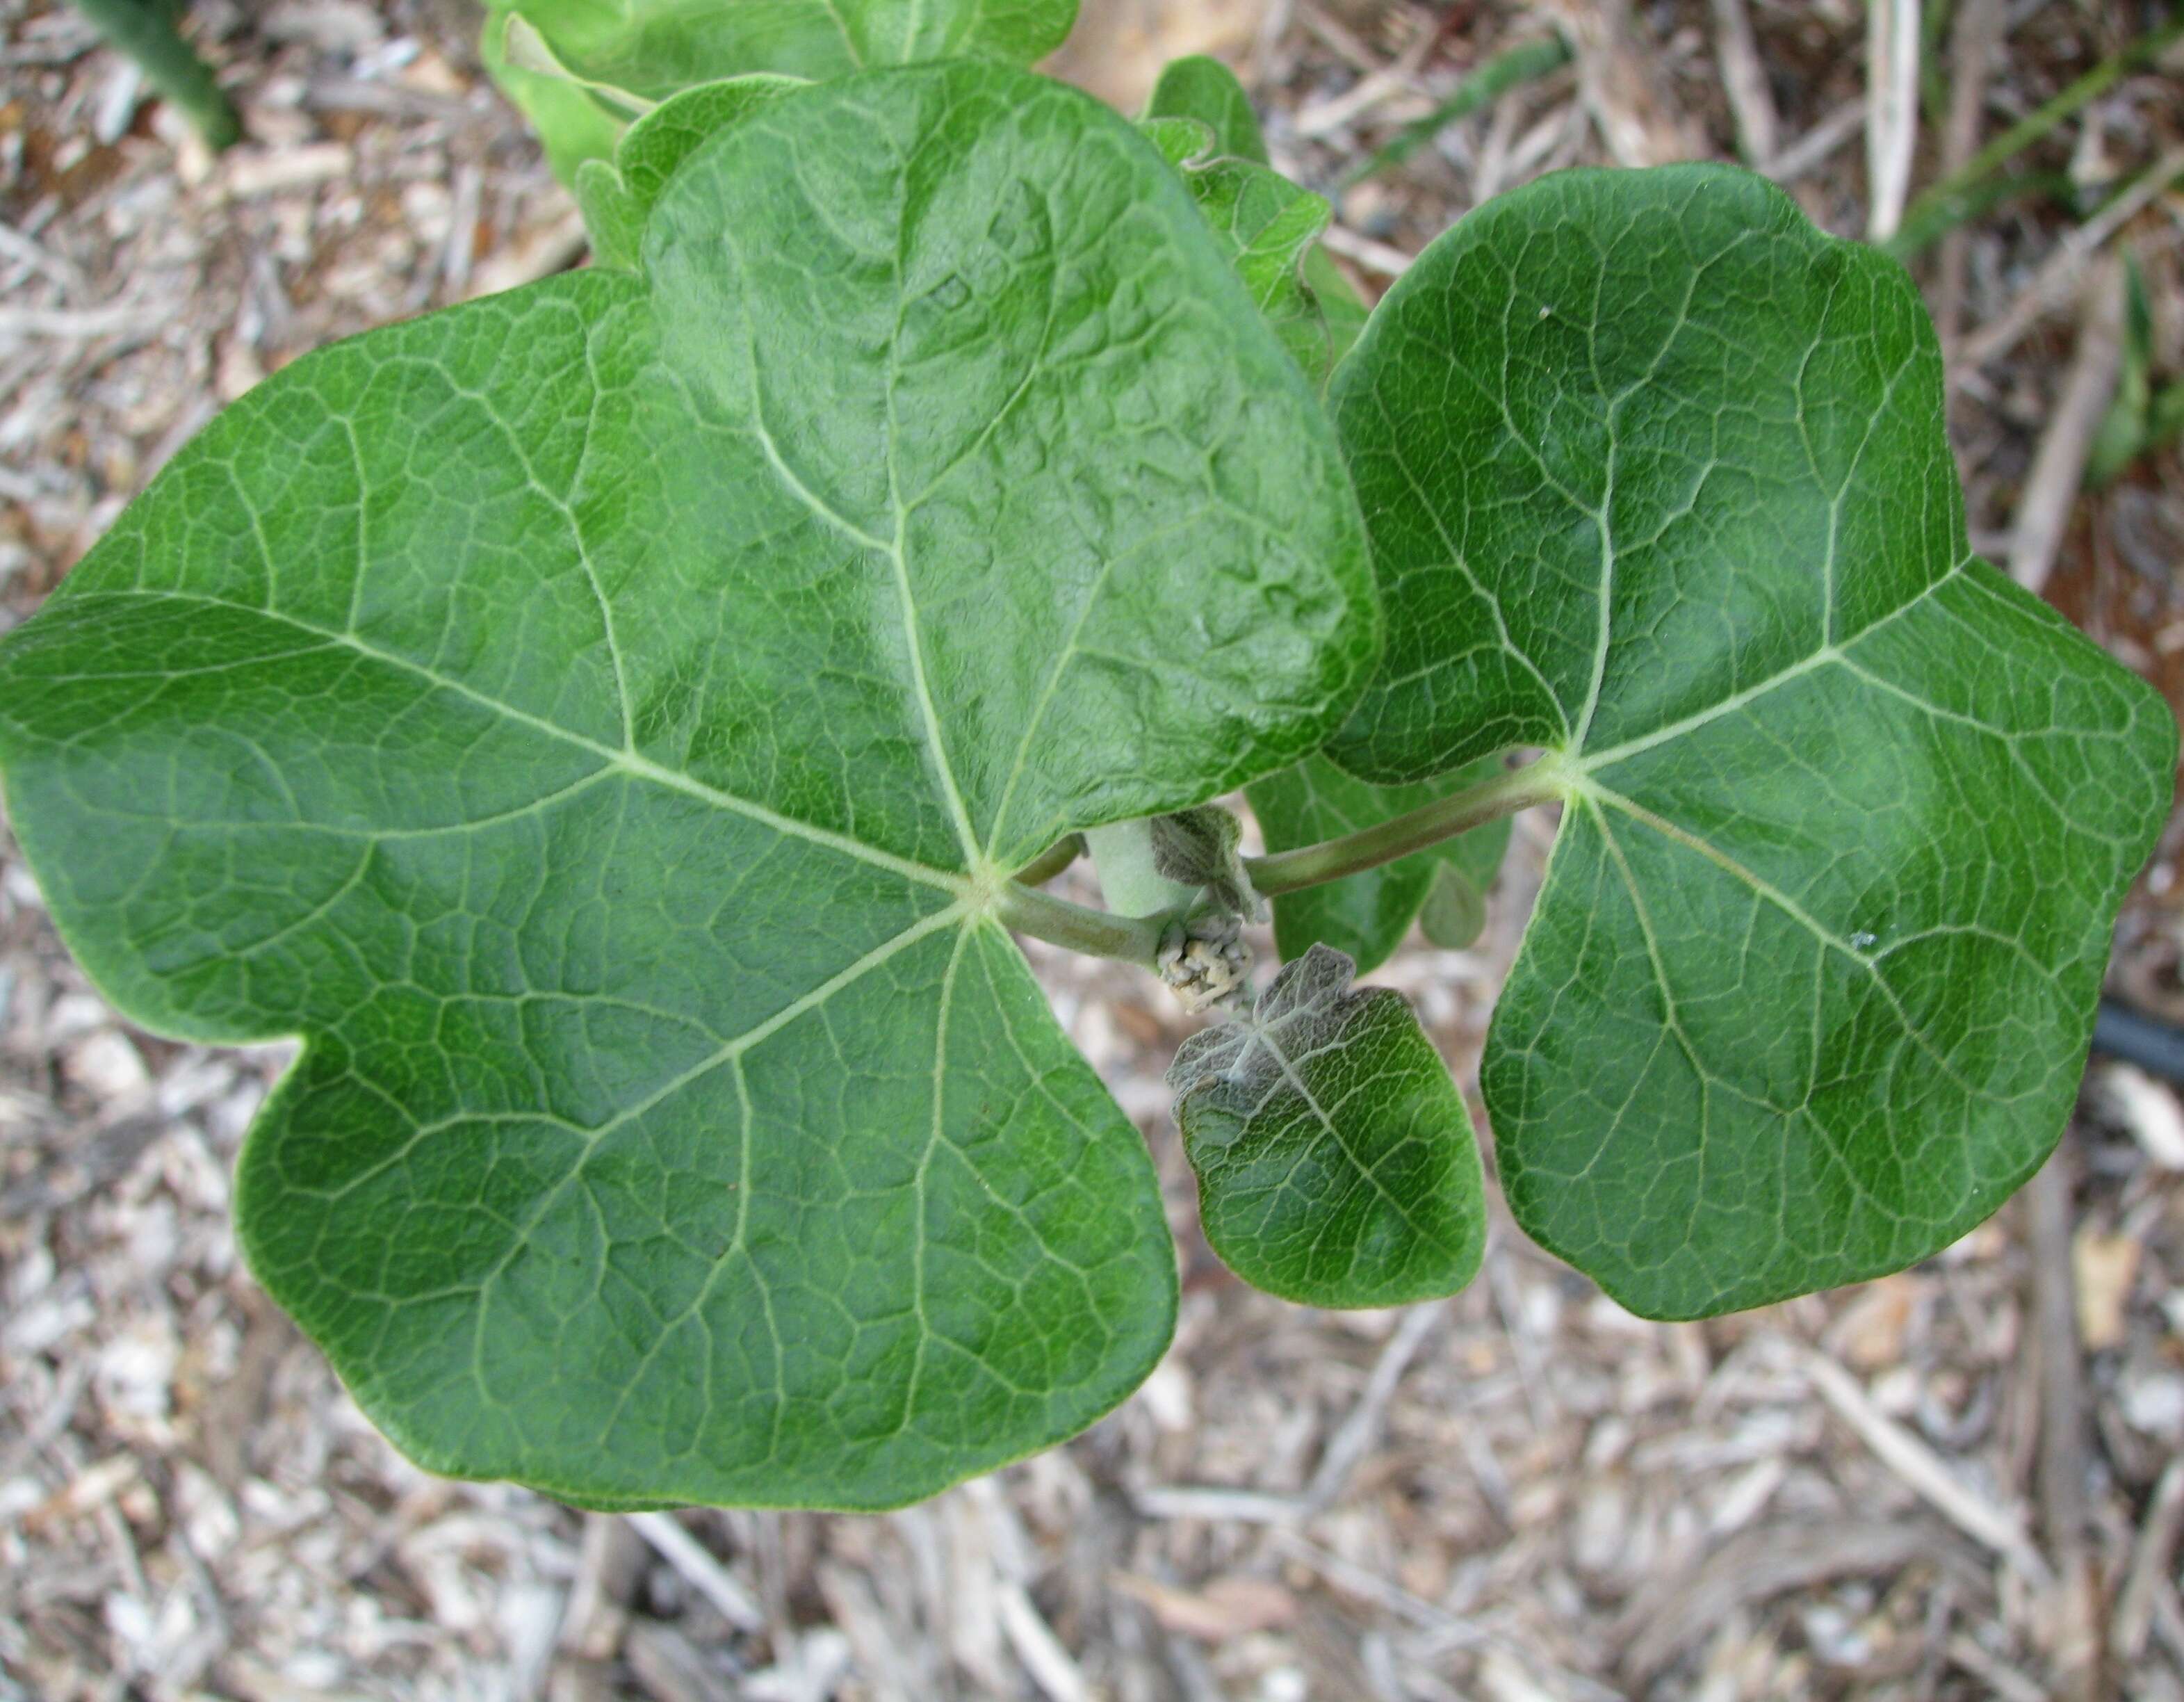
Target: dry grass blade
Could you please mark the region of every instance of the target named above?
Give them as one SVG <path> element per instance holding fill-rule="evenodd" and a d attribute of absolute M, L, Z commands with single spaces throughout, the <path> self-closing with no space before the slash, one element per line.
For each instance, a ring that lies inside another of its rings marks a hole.
<path fill-rule="evenodd" d="M 1761 168 L 1763 174 L 1779 184 L 1788 185 L 1814 172 L 1863 128 L 1868 102 L 1860 96 L 1834 109 Z"/>
<path fill-rule="evenodd" d="M 1867 142 L 1869 184 L 1868 240 L 1883 242 L 1894 234 L 1903 216 L 1916 145 L 1920 37 L 1919 0 L 1868 0 Z"/>
<path fill-rule="evenodd" d="M 764 1629 L 766 1618 L 758 1604 L 700 1543 L 670 1514 L 654 1511 L 627 1515 L 630 1526 L 733 1627 L 749 1632 Z"/>
<path fill-rule="evenodd" d="M 2067 1137 L 2026 1188 L 2026 1211 L 2031 1225 L 2035 1332 L 2039 1384 L 2039 1449 L 2036 1479 L 2042 1530 L 2058 1581 L 2045 1615 L 2054 1686 L 2058 1697 L 2097 1702 L 2104 1656 L 2097 1587 L 2086 1539 L 2086 1443 L 2081 1387 L 2081 1359 L 2071 1240 L 2072 1149 Z"/>
<path fill-rule="evenodd" d="M 1756 170 L 1776 158 L 1779 120 L 1745 0 L 1712 0 L 1715 27 L 1714 43 L 1722 82 L 1736 124 L 1740 152 Z"/>
<path fill-rule="evenodd" d="M 2036 593 L 2046 584 L 2061 548 L 2095 438 L 2114 397 L 2124 354 L 2125 275 L 2121 259 L 2109 254 L 2089 275 L 2075 351 L 2036 453 L 2015 517 L 2008 569 L 2018 583 Z"/>
<path fill-rule="evenodd" d="M 1702 157 L 1708 152 L 1702 135 L 1685 114 L 1662 78 L 1657 54 L 1640 44 L 1640 25 L 1628 0 L 1554 0 L 1549 7 L 1576 55 L 1581 97 L 1612 158 L 1621 165 L 1639 167 Z"/>
<path fill-rule="evenodd" d="M 1950 103 L 1945 120 L 1942 158 L 1944 177 L 1961 172 L 1976 148 L 1995 59 L 2003 36 L 2004 8 L 2003 0 L 1964 0 L 1956 13 L 1951 36 Z M 1932 299 L 1937 334 L 1945 349 L 1955 343 L 1961 321 L 1970 239 L 1968 232 L 1958 226 L 1943 241 Z"/>
<path fill-rule="evenodd" d="M 2039 321 L 2066 301 L 2091 260 L 2122 227 L 2184 176 L 2184 146 L 2170 149 L 2134 183 L 2057 245 L 2040 265 L 2032 280 L 2001 314 L 1964 339 L 1955 370 L 1960 377 L 2010 351 Z"/>

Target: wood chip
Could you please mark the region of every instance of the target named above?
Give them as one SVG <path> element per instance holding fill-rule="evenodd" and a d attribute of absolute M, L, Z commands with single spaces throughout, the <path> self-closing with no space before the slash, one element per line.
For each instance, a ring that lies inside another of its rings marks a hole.
<path fill-rule="evenodd" d="M 737 1629 L 754 1632 L 765 1628 L 766 1617 L 756 1602 L 698 1540 L 670 1514 L 649 1510 L 627 1515 L 630 1526 Z"/>
<path fill-rule="evenodd" d="M 1849 1373 L 1822 1353 L 1798 1349 L 1791 1356 L 1814 1388 L 1885 1465 L 1958 1527 L 2002 1556 L 2036 1587 L 2045 1588 L 2053 1583 L 2053 1572 L 2028 1539 L 2020 1516 L 1997 1507 L 1964 1484 L 1928 1445 L 1880 1411 Z"/>
<path fill-rule="evenodd" d="M 1289 1626 L 1299 1610 L 1295 1597 L 1273 1580 L 1240 1576 L 1219 1578 L 1195 1590 L 1186 1590 L 1137 1574 L 1119 1571 L 1109 1574 L 1109 1582 L 1117 1591 L 1145 1604 L 1164 1629 L 1210 1643 Z"/>

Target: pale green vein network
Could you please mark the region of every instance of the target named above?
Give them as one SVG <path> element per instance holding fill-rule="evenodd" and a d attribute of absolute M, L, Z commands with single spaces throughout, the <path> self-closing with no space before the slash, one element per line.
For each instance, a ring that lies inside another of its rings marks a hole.
<path fill-rule="evenodd" d="M 458 679 L 440 673 L 398 653 L 372 646 L 348 633 L 313 626 L 277 611 L 179 591 L 160 589 L 136 591 L 89 591 L 71 594 L 71 603 L 143 600 L 212 604 L 296 628 L 376 662 L 400 668 L 509 720 L 599 756 L 605 771 L 613 771 L 692 795 L 717 807 L 758 822 L 777 832 L 851 857 L 922 884 L 961 894 L 972 884 L 961 874 L 896 857 L 869 844 L 789 818 L 747 799 L 733 795 L 630 751 L 608 745 L 482 694 Z M 466 822 L 425 832 L 459 831 L 483 823 Z M 263 664 L 262 657 L 237 666 Z"/>
<path fill-rule="evenodd" d="M 1182 808 L 1316 749 L 1370 667 L 1376 628 L 1362 528 L 1327 422 L 1156 153 L 1089 98 L 1009 72 L 957 64 L 798 90 L 694 148 L 652 208 L 644 276 L 575 275 L 379 332 L 284 368 L 184 449 L 42 612 L 0 645 L 0 749 L 13 819 L 65 937 L 117 1004 L 152 1024 L 209 1042 L 300 1032 L 306 1044 L 246 1141 L 237 1195 L 247 1256 L 391 1436 L 429 1468 L 518 1480 L 605 1507 L 671 1501 L 884 1508 L 1062 1438 L 1115 1404 L 1158 1359 L 1173 1320 L 1175 1258 L 1143 1141 L 1067 1043 L 994 911 L 1002 863 L 1043 829 Z M 1030 222 L 997 220 L 1014 185 L 1048 185 Z M 914 237 L 902 172 L 922 170 Z M 1195 621 L 1226 638 L 1200 661 Z"/>
<path fill-rule="evenodd" d="M 2066 1114 L 2115 907 L 2157 833 L 2170 789 L 2175 726 L 2147 689 L 1970 556 L 1941 417 L 1940 358 L 1913 289 L 1892 263 L 1818 233 L 1780 193 L 1727 169 L 1555 175 L 1477 211 L 1429 248 L 1382 304 L 1332 399 L 1374 536 L 1390 619 L 1389 667 L 1330 753 L 1369 781 L 1415 782 L 1497 747 L 1535 745 L 1569 798 L 1540 900 L 1493 1024 L 1482 1079 L 1510 1201 L 1524 1227 L 1647 1316 L 1695 1317 L 1900 1268 L 1971 1226 L 2039 1163 Z"/>

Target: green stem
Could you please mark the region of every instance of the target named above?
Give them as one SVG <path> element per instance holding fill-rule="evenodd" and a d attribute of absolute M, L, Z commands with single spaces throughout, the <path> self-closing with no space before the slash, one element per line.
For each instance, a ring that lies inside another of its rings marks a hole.
<path fill-rule="evenodd" d="M 1082 835 L 1072 834 L 1064 837 L 1017 873 L 1012 880 L 1027 887 L 1039 887 L 1051 880 L 1072 864 L 1084 851 Z"/>
<path fill-rule="evenodd" d="M 1346 189 L 1385 169 L 1399 165 L 1450 125 L 1491 103 L 1516 87 L 1545 75 L 1570 61 L 1570 49 L 1558 36 L 1521 44 L 1490 59 L 1461 82 L 1446 99 L 1428 114 L 1409 125 L 1341 179 L 1337 187 Z"/>
<path fill-rule="evenodd" d="M 2180 16 L 2089 70 L 1988 144 L 1954 173 L 1924 191 L 1908 208 L 1897 236 L 1883 247 L 1902 260 L 1957 222 L 1949 216 L 1981 181 L 2022 149 L 2034 142 L 2126 75 L 2153 59 L 2184 34 L 2184 16 Z M 1907 248 L 1904 238 L 1915 234 L 1919 241 Z"/>
<path fill-rule="evenodd" d="M 153 88 L 184 114 L 209 148 L 219 151 L 239 139 L 242 129 L 237 115 L 206 64 L 179 33 L 173 16 L 161 0 L 75 0 L 80 9 L 111 45 L 135 61 Z"/>
<path fill-rule="evenodd" d="M 1560 760 L 1550 756 L 1525 767 L 1444 797 L 1342 838 L 1244 862 L 1256 891 L 1267 898 L 1338 879 L 1414 853 L 1486 822 L 1564 795 L 1565 781 Z"/>
<path fill-rule="evenodd" d="M 996 910 L 1000 920 L 1012 929 L 1077 951 L 1155 969 L 1158 945 L 1170 922 L 1169 917 L 1127 918 L 1083 907 L 1012 881 L 1005 889 Z"/>
<path fill-rule="evenodd" d="M 1340 879 L 1418 851 L 1482 823 L 1565 795 L 1568 780 L 1560 758 L 1552 756 L 1340 839 L 1243 862 L 1254 887 L 1262 896 L 1270 897 Z M 1131 917 L 1088 908 L 1034 889 L 1020 878 L 1005 887 L 995 913 L 1011 929 L 1080 952 L 1155 969 L 1156 951 L 1175 914 Z M 1026 868 L 1025 876 L 1035 875 L 1045 865 L 1066 866 L 1059 845 Z"/>

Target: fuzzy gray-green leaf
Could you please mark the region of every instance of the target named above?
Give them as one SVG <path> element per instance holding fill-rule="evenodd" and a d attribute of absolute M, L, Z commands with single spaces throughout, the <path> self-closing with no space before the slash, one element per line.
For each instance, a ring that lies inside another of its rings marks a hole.
<path fill-rule="evenodd" d="M 1199 1179 L 1201 1217 L 1209 1242 L 1229 1268 L 1256 1286 L 1303 1303 L 1343 1308 L 1385 1306 L 1455 1292 L 1475 1273 L 1485 1242 L 1482 1169 L 1463 1100 L 1403 997 L 1390 989 L 1352 990 L 1353 964 L 1342 953 L 1319 944 L 1282 968 L 1249 1014 L 1193 1035 L 1180 1047 L 1168 1076 L 1187 1153 Z"/>

